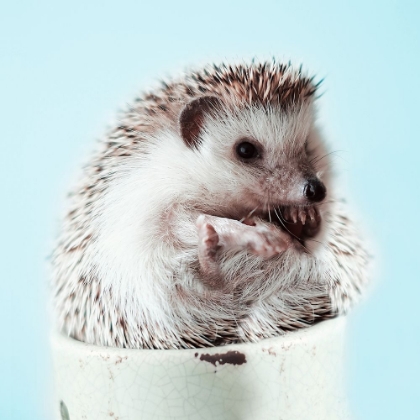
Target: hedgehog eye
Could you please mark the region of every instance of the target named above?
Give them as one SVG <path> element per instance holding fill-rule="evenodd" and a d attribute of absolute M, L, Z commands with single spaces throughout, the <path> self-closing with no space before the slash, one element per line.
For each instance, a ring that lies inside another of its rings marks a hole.
<path fill-rule="evenodd" d="M 239 143 L 236 147 L 236 152 L 239 157 L 246 160 L 255 158 L 259 156 L 257 148 L 251 143 L 246 141 Z"/>

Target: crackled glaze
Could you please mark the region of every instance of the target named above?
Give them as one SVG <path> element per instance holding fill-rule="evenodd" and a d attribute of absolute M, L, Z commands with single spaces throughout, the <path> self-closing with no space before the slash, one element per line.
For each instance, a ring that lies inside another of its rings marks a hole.
<path fill-rule="evenodd" d="M 131 350 L 89 345 L 55 333 L 52 339 L 56 384 L 55 404 L 57 408 L 57 420 L 208 420 L 274 420 L 342 420 L 350 418 L 343 383 L 343 362 L 345 319 L 340 317 L 299 331 L 289 333 L 281 337 L 264 340 L 258 343 L 230 345 L 221 347 L 186 350 Z"/>

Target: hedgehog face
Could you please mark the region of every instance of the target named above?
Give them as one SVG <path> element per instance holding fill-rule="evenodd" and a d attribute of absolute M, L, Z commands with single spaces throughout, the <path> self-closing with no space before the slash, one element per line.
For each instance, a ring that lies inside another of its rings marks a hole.
<path fill-rule="evenodd" d="M 211 108 L 208 114 L 200 120 L 201 127 L 195 126 L 196 140 L 191 143 L 201 157 L 206 181 L 206 189 L 210 191 L 211 200 L 218 200 L 236 212 L 231 217 L 241 220 L 251 214 L 277 224 L 303 242 L 305 238 L 314 236 L 320 231 L 321 218 L 319 206 L 325 198 L 327 189 L 321 177 L 326 168 L 327 162 L 323 162 L 323 168 L 314 164 L 323 151 L 319 149 L 313 115 L 313 105 L 308 101 L 286 111 L 272 106 L 249 106 L 231 109 L 218 112 Z M 209 107 L 214 107 L 217 102 L 213 98 Z M 199 106 L 204 109 L 203 100 Z"/>

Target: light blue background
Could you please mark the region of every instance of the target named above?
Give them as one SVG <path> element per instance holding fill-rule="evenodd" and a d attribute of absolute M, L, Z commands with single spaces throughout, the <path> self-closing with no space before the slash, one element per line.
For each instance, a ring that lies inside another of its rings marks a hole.
<path fill-rule="evenodd" d="M 0 13 L 0 66 L 1 252 L 2 260 L 0 300 L 0 419 L 43 420 L 47 418 L 48 396 L 51 390 L 45 303 L 47 275 L 46 260 L 57 225 L 61 203 L 71 178 L 117 109 L 157 78 L 191 65 L 221 59 L 285 57 L 292 58 L 325 79 L 324 94 L 320 101 L 320 119 L 333 149 L 340 151 L 334 161 L 342 176 L 343 190 L 362 217 L 367 235 L 374 238 L 380 267 L 377 286 L 369 299 L 351 314 L 349 344 L 349 395 L 356 419 L 420 419 L 420 330 L 419 309 L 420 289 L 419 260 L 420 170 L 419 106 L 420 90 L 420 5 L 414 1 L 313 1 L 201 2 L 119 1 L 112 4 L 101 1 L 57 2 L 43 1 L 14 1 L 2 5 Z"/>

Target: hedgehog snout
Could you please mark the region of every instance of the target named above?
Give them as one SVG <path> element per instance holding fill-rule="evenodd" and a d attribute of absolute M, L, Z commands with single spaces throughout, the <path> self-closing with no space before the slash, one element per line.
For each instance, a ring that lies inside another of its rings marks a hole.
<path fill-rule="evenodd" d="M 324 184 L 317 178 L 309 178 L 303 189 L 303 193 L 306 199 L 312 202 L 321 202 L 326 196 L 326 188 Z"/>

